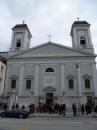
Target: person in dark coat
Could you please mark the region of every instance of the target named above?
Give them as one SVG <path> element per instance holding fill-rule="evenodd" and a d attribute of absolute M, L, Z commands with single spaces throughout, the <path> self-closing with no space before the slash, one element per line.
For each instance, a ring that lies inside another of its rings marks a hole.
<path fill-rule="evenodd" d="M 81 112 L 83 116 L 84 115 L 85 109 L 84 104 L 82 104 L 81 108 Z"/>
<path fill-rule="evenodd" d="M 8 107 L 6 103 L 4 104 L 4 108 L 6 111 Z"/>
<path fill-rule="evenodd" d="M 15 103 L 13 103 L 12 108 L 13 111 L 15 108 Z"/>
<path fill-rule="evenodd" d="M 89 106 L 87 102 L 86 101 L 85 107 L 86 115 L 90 114 L 89 113 Z"/>
<path fill-rule="evenodd" d="M 63 114 L 65 117 L 66 113 L 66 106 L 67 105 L 63 104 Z"/>
<path fill-rule="evenodd" d="M 25 110 L 25 106 L 23 104 L 21 110 L 24 111 Z"/>
<path fill-rule="evenodd" d="M 16 108 L 18 111 L 19 107 L 19 104 L 17 102 L 16 104 Z"/>
<path fill-rule="evenodd" d="M 76 104 L 74 102 L 72 106 L 73 114 L 75 116 L 76 116 L 77 108 L 76 109 Z"/>

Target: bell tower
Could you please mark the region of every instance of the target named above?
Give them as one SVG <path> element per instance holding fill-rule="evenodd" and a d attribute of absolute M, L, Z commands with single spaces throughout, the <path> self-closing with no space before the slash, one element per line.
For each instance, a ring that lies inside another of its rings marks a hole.
<path fill-rule="evenodd" d="M 90 29 L 90 24 L 86 21 L 75 21 L 72 25 L 71 31 L 71 35 L 70 33 L 72 40 L 72 47 L 75 48 L 80 49 L 84 51 L 91 52 L 89 53 L 94 53 L 94 49 L 92 43 Z"/>
<path fill-rule="evenodd" d="M 11 44 L 9 51 L 9 56 L 11 54 L 15 54 L 15 53 L 23 51 L 29 49 L 30 47 L 31 38 L 32 36 L 28 28 L 27 24 L 22 23 L 24 24 L 19 24 L 15 25 L 12 29 L 12 33 Z"/>

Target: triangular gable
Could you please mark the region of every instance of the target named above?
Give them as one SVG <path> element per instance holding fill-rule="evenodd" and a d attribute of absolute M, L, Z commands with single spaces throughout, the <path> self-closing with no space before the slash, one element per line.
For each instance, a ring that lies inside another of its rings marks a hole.
<path fill-rule="evenodd" d="M 34 47 L 28 50 L 14 55 L 9 57 L 10 58 L 24 58 L 39 57 L 52 57 L 52 56 L 56 57 L 59 56 L 57 57 L 66 56 L 96 56 L 96 55 L 86 52 L 80 51 L 82 50 L 73 49 L 69 47 L 64 46 L 59 44 L 53 43 L 50 42 L 50 43 L 41 44 L 41 45 Z"/>

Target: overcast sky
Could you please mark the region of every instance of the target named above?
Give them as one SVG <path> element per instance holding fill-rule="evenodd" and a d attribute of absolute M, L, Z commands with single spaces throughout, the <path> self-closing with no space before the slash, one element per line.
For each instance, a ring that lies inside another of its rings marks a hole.
<path fill-rule="evenodd" d="M 10 46 L 12 32 L 11 28 L 17 24 L 21 24 L 24 19 L 25 22 L 28 26 L 32 34 L 31 47 L 47 42 L 48 42 L 48 34 L 51 34 L 52 36 L 51 41 L 54 42 L 62 44 L 68 46 L 72 46 L 72 44 L 70 34 L 71 26 L 73 22 L 77 20 L 77 16 L 78 18 L 79 16 L 80 20 L 84 20 L 88 21 L 91 25 L 91 29 L 92 41 L 95 49 L 95 53 L 97 53 L 97 6 L 97 0 L 0 0 L 0 51 L 8 51 Z"/>

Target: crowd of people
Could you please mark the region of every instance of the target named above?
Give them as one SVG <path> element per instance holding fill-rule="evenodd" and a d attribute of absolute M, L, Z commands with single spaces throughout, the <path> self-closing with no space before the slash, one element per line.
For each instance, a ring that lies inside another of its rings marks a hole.
<path fill-rule="evenodd" d="M 18 110 L 25 111 L 25 105 L 23 105 L 20 107 L 18 103 L 14 104 L 16 103 L 13 103 L 12 108 L 12 110 Z M 30 114 L 31 113 L 35 112 L 35 105 L 31 103 L 28 107 L 29 109 Z"/>
<path fill-rule="evenodd" d="M 29 112 L 31 113 L 35 112 L 44 113 L 50 113 L 48 114 L 54 113 L 63 114 L 65 116 L 67 111 L 68 111 L 66 107 L 66 104 L 61 104 L 55 103 L 57 104 L 53 104 L 39 103 L 36 107 L 35 105 L 31 103 L 28 107 L 29 108 Z M 71 107 L 73 114 L 73 116 L 75 116 L 79 113 L 83 115 L 85 114 L 87 115 L 91 113 L 92 112 L 97 112 L 97 105 L 90 104 L 86 102 L 85 106 L 84 104 L 80 105 L 79 104 L 79 109 L 75 103 L 72 104 Z M 15 104 L 14 102 L 11 108 L 12 108 L 13 111 L 15 109 L 25 111 L 25 105 L 19 106 L 19 104 L 17 103 Z M 7 109 L 8 108 L 7 104 L 4 104 L 4 109 Z"/>
<path fill-rule="evenodd" d="M 53 113 L 64 114 L 65 115 L 67 110 L 66 109 L 66 105 L 64 104 L 59 105 L 61 104 L 44 104 L 46 103 L 42 104 L 44 103 L 39 103 L 36 109 L 36 111 L 42 113 L 42 112 L 45 113 Z M 87 115 L 94 111 L 95 112 L 97 112 L 97 105 L 95 106 L 92 105 L 86 102 L 85 106 L 84 104 L 80 105 L 79 104 L 79 109 L 75 103 L 73 103 L 71 107 L 73 114 L 73 116 L 76 116 L 78 112 L 79 113 L 83 115 L 86 114 Z"/>
<path fill-rule="evenodd" d="M 36 110 L 38 111 L 36 112 L 40 112 L 51 113 L 57 113 L 62 114 L 62 112 L 65 116 L 66 109 L 66 105 L 64 104 L 59 105 L 61 104 L 44 104 L 46 103 L 43 104 L 39 103 Z"/>
<path fill-rule="evenodd" d="M 85 105 L 83 104 L 79 106 L 79 108 L 78 110 L 75 103 L 74 102 L 72 106 L 73 114 L 75 117 L 78 111 L 81 112 L 82 115 L 86 114 L 87 115 L 92 113 L 90 112 L 97 112 L 97 105 L 95 106 L 92 105 L 94 104 L 89 104 L 87 101 Z"/>

